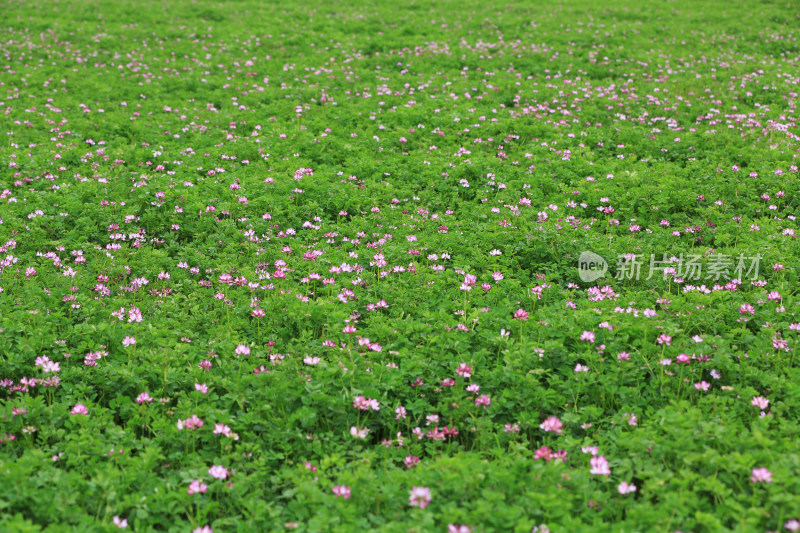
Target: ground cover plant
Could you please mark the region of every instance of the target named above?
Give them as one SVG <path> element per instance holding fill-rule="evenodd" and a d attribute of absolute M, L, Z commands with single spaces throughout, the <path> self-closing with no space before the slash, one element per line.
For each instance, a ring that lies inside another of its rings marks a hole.
<path fill-rule="evenodd" d="M 798 10 L 793 2 L 450 2 L 389 2 L 21 1 L 4 1 L 0 51 L 0 531 L 330 532 L 800 531 L 798 316 Z"/>

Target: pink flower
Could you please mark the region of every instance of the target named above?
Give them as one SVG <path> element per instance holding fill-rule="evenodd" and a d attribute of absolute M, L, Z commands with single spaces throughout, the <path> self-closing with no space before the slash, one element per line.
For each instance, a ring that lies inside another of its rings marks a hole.
<path fill-rule="evenodd" d="M 591 468 L 590 473 L 592 475 L 610 475 L 611 473 L 608 462 L 604 456 L 595 456 L 590 459 L 590 464 Z"/>
<path fill-rule="evenodd" d="M 246 356 L 250 355 L 251 352 L 249 347 L 240 344 L 235 348 L 234 353 L 237 355 L 242 355 Z"/>
<path fill-rule="evenodd" d="M 72 408 L 71 413 L 73 415 L 88 415 L 89 413 L 88 409 L 85 405 L 81 403 L 78 403 Z"/>
<path fill-rule="evenodd" d="M 539 427 L 546 432 L 554 432 L 561 435 L 563 426 L 562 422 L 556 417 L 548 417 Z"/>
<path fill-rule="evenodd" d="M 774 337 L 772 341 L 772 346 L 777 350 L 783 350 L 787 352 L 789 351 L 789 345 L 787 340 L 778 337 Z"/>
<path fill-rule="evenodd" d="M 213 429 L 213 434 L 221 434 L 225 436 L 229 436 L 233 433 L 230 427 L 226 425 L 222 424 L 215 424 L 214 431 Z"/>
<path fill-rule="evenodd" d="M 754 483 L 763 482 L 769 483 L 772 482 L 772 474 L 768 469 L 761 467 L 763 468 L 754 468 L 752 471 L 750 480 Z"/>
<path fill-rule="evenodd" d="M 148 392 L 143 392 L 138 395 L 137 400 L 136 398 L 137 403 L 142 404 L 146 402 L 151 402 L 154 400 L 150 396 Z"/>
<path fill-rule="evenodd" d="M 45 374 L 52 372 L 55 373 L 60 373 L 60 363 L 51 361 L 47 356 L 42 356 L 36 359 L 36 366 L 40 366 L 43 370 Z"/>
<path fill-rule="evenodd" d="M 136 344 L 136 339 L 131 336 L 127 336 L 123 338 L 122 343 L 123 347 L 128 347 L 132 346 Z"/>
<path fill-rule="evenodd" d="M 115 515 L 114 517 L 113 515 L 113 523 L 117 528 L 124 529 L 128 527 L 128 524 L 127 519 L 120 519 L 120 517 Z"/>
<path fill-rule="evenodd" d="M 630 484 L 623 481 L 618 485 L 617 489 L 620 494 L 624 495 L 630 493 L 636 492 L 637 488 L 634 484 Z"/>
<path fill-rule="evenodd" d="M 518 309 L 515 313 L 513 317 L 515 319 L 526 321 L 529 319 L 529 313 L 522 309 Z"/>
<path fill-rule="evenodd" d="M 203 394 L 207 394 L 209 389 L 207 385 L 205 384 L 195 383 L 195 390 L 200 392 Z"/>
<path fill-rule="evenodd" d="M 431 503 L 432 499 L 431 493 L 429 488 L 423 487 L 418 487 L 414 486 L 410 492 L 409 500 L 409 504 L 413 507 L 418 507 L 421 509 L 425 508 Z"/>
<path fill-rule="evenodd" d="M 544 459 L 548 463 L 552 458 L 552 451 L 549 447 L 543 446 L 536 450 L 534 456 L 534 460 Z"/>
<path fill-rule="evenodd" d="M 225 479 L 228 477 L 229 473 L 228 469 L 220 465 L 214 465 L 208 470 L 208 474 L 217 479 Z"/>
<path fill-rule="evenodd" d="M 710 384 L 703 380 L 701 382 L 697 383 L 694 384 L 695 389 L 704 391 L 704 392 L 709 390 Z"/>
<path fill-rule="evenodd" d="M 404 460 L 404 464 L 406 468 L 410 469 L 419 464 L 420 460 L 420 458 L 416 456 L 410 455 L 408 455 Z"/>
<path fill-rule="evenodd" d="M 200 480 L 193 480 L 190 484 L 187 490 L 187 494 L 191 495 L 199 493 L 203 493 L 207 492 L 208 488 L 204 482 Z"/>
<path fill-rule="evenodd" d="M 791 519 L 784 524 L 784 527 L 788 530 L 793 532 L 796 531 L 800 531 L 800 521 L 799 521 L 795 519 Z"/>
<path fill-rule="evenodd" d="M 350 499 L 351 495 L 351 488 L 345 485 L 336 485 L 331 489 L 334 495 L 341 498 L 346 499 Z"/>
<path fill-rule="evenodd" d="M 353 407 L 360 410 L 367 411 L 369 410 L 378 411 L 380 410 L 379 402 L 377 400 L 369 398 L 365 398 L 364 396 L 356 396 L 353 401 Z"/>
<path fill-rule="evenodd" d="M 475 399 L 475 404 L 478 405 L 482 405 L 487 406 L 491 404 L 491 400 L 488 396 L 484 394 Z"/>
<path fill-rule="evenodd" d="M 192 416 L 184 420 L 178 420 L 177 425 L 178 429 L 181 430 L 185 428 L 192 430 L 203 427 L 204 423 L 197 415 L 193 414 Z"/>
<path fill-rule="evenodd" d="M 134 322 L 139 323 L 142 321 L 143 317 L 141 312 L 139 308 L 134 306 L 134 307 L 129 308 L 128 313 L 128 323 Z"/>
<path fill-rule="evenodd" d="M 456 371 L 458 375 L 464 378 L 470 378 L 472 374 L 472 370 L 470 366 L 465 363 L 461 363 L 458 367 Z"/>
<path fill-rule="evenodd" d="M 86 366 L 97 367 L 97 361 L 101 359 L 105 355 L 109 354 L 106 352 L 99 351 L 97 352 L 91 352 L 87 353 L 84 359 L 84 363 Z"/>
<path fill-rule="evenodd" d="M 770 403 L 768 399 L 760 396 L 754 396 L 750 404 L 764 410 L 768 408 Z"/>
<path fill-rule="evenodd" d="M 365 439 L 370 432 L 369 428 L 359 428 L 353 425 L 350 429 L 350 434 L 354 437 L 360 439 Z"/>
<path fill-rule="evenodd" d="M 213 533 L 213 530 L 207 525 L 203 525 L 205 526 L 195 528 L 192 532 L 193 533 Z"/>
<path fill-rule="evenodd" d="M 453 524 L 448 524 L 447 533 L 472 533 L 472 529 L 468 526 L 463 524 L 459 525 Z"/>

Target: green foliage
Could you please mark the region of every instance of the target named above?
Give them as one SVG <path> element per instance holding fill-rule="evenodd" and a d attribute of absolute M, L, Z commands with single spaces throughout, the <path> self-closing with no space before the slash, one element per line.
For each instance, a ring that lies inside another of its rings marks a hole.
<path fill-rule="evenodd" d="M 786 2 L 603 3 L 370 2 L 53 1 L 8 2 L 4 5 L 0 107 L 0 430 L 0 532 L 114 531 L 124 520 L 131 531 L 184 531 L 427 532 L 579 531 L 790 531 L 800 518 L 797 323 L 797 86 L 798 34 L 796 10 Z M 694 258 L 706 276 L 648 274 L 650 258 Z M 589 249 L 609 261 L 609 273 L 594 282 L 580 281 L 577 257 Z M 734 275 L 735 263 L 715 277 L 707 275 L 721 259 L 760 256 L 760 271 Z M 430 488 L 430 505 L 412 505 L 412 487 Z M 634 257 L 643 262 L 640 276 L 621 276 Z M 599 456 L 608 461 L 609 475 L 597 473 Z"/>

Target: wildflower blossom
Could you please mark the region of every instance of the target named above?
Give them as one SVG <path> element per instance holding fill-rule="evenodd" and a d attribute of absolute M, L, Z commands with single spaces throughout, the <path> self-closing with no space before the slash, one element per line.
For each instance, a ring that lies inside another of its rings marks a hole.
<path fill-rule="evenodd" d="M 760 396 L 754 396 L 750 404 L 757 407 L 760 409 L 765 410 L 769 407 L 769 403 L 770 403 L 768 399 Z"/>
<path fill-rule="evenodd" d="M 413 507 L 418 507 L 421 509 L 425 508 L 431 503 L 432 499 L 431 493 L 429 488 L 425 487 L 418 487 L 414 486 L 416 487 L 412 487 L 409 498 L 409 504 Z"/>
<path fill-rule="evenodd" d="M 187 494 L 190 495 L 207 492 L 208 488 L 206 484 L 201 480 L 193 480 L 190 484 L 187 490 Z"/>
<path fill-rule="evenodd" d="M 762 467 L 760 468 L 754 468 L 752 471 L 750 480 L 754 483 L 763 482 L 768 483 L 772 482 L 772 473 L 767 469 Z"/>
<path fill-rule="evenodd" d="M 78 403 L 72 408 L 71 413 L 73 415 L 87 415 L 90 413 L 85 405 L 81 403 Z"/>
<path fill-rule="evenodd" d="M 611 472 L 608 461 L 602 456 L 595 456 L 590 459 L 590 464 L 591 468 L 590 473 L 592 475 L 610 475 Z"/>
<path fill-rule="evenodd" d="M 351 495 L 351 488 L 345 485 L 336 485 L 331 489 L 332 493 L 338 497 L 345 499 L 350 499 Z"/>
<path fill-rule="evenodd" d="M 241 355 L 246 356 L 250 355 L 251 351 L 249 347 L 240 344 L 235 348 L 234 353 L 237 355 Z"/>
<path fill-rule="evenodd" d="M 562 434 L 563 425 L 561 421 L 556 417 L 547 417 L 545 421 L 541 423 L 539 427 L 546 432 L 553 432 L 557 434 Z"/>
<path fill-rule="evenodd" d="M 208 469 L 208 474 L 217 479 L 226 479 L 229 475 L 228 469 L 220 465 L 214 465 Z"/>
<path fill-rule="evenodd" d="M 150 396 L 148 392 L 142 392 L 137 396 L 136 401 L 140 404 L 152 402 L 154 400 Z"/>

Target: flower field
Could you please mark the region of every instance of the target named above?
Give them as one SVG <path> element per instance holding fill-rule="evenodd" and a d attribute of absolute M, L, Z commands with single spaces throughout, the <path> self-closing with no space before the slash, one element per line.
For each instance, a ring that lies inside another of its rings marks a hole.
<path fill-rule="evenodd" d="M 800 414 L 799 175 L 800 14 L 792 1 L 602 2 L 598 0 L 545 2 L 340 2 L 8 0 L 0 26 L 0 496 L 0 532 L 134 531 L 209 532 L 733 532 L 800 531 Z"/>

